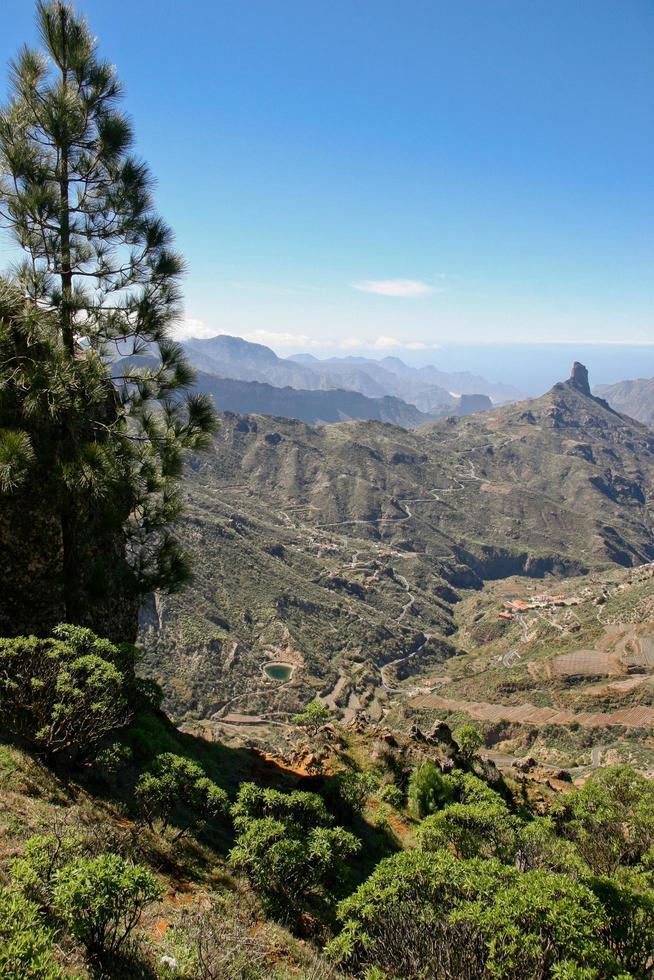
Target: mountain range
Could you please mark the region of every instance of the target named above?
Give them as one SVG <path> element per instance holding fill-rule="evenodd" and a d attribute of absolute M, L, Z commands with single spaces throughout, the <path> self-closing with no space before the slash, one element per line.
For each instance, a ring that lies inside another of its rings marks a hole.
<path fill-rule="evenodd" d="M 193 461 L 186 483 L 187 515 L 182 533 L 197 572 L 193 588 L 179 595 L 157 598 L 141 616 L 146 668 L 165 686 L 168 707 L 178 719 L 228 719 L 235 713 L 282 720 L 316 694 L 339 706 L 383 705 L 385 665 L 410 658 L 416 670 L 446 662 L 457 653 L 455 609 L 463 593 L 514 574 L 533 578 L 581 575 L 617 566 L 637 566 L 654 559 L 651 488 L 654 484 L 654 436 L 647 427 L 620 414 L 591 394 L 584 369 L 576 364 L 571 377 L 540 398 L 464 417 L 448 417 L 411 430 L 375 421 L 352 421 L 321 427 L 263 415 L 223 414 L 213 451 Z M 267 665 L 281 662 L 289 673 L 283 684 L 272 679 Z"/>
<path fill-rule="evenodd" d="M 277 387 L 267 383 L 224 378 L 199 370 L 195 383 L 198 390 L 210 394 L 218 410 L 247 414 L 256 413 L 295 419 L 313 424 L 332 423 L 355 419 L 388 422 L 412 429 L 446 414 L 463 415 L 492 408 L 492 403 L 487 395 L 461 395 L 447 408 L 431 414 L 422 412 L 411 403 L 390 395 L 368 397 L 357 391 L 336 388 L 324 389 L 300 389 L 289 386 Z"/>
<path fill-rule="evenodd" d="M 190 339 L 183 344 L 190 362 L 204 374 L 247 382 L 257 382 L 280 388 L 291 387 L 302 391 L 321 390 L 355 391 L 367 398 L 379 399 L 385 397 L 400 399 L 428 416 L 435 417 L 479 409 L 472 406 L 490 407 L 491 402 L 501 402 L 519 399 L 522 393 L 510 386 L 491 383 L 480 377 L 464 373 L 447 374 L 433 367 L 412 368 L 392 356 L 378 361 L 368 358 L 350 357 L 319 360 L 311 355 L 300 355 L 289 358 L 280 358 L 268 347 L 225 335 L 206 339 Z M 367 406 L 373 414 L 364 417 L 378 418 L 380 410 Z M 487 396 L 471 402 L 462 395 Z M 349 413 L 344 409 L 341 418 Z M 332 395 L 332 404 L 338 400 Z"/>
<path fill-rule="evenodd" d="M 641 378 L 632 380 L 623 381 L 609 385 L 599 385 L 595 387 L 595 393 L 606 400 L 616 410 L 648 425 L 654 424 L 654 378 L 646 379 Z"/>

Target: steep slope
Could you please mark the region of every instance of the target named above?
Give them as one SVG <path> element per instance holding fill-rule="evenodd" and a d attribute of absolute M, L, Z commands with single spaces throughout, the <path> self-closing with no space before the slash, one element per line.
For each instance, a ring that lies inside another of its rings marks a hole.
<path fill-rule="evenodd" d="M 616 413 L 591 395 L 579 368 L 571 379 L 537 400 L 465 418 L 450 417 L 412 432 L 382 423 L 357 421 L 315 428 L 296 421 L 257 416 L 224 415 L 213 453 L 196 462 L 186 484 L 189 513 L 183 533 L 197 570 L 192 590 L 160 600 L 142 616 L 147 668 L 162 680 L 176 717 L 263 713 L 268 718 L 282 719 L 316 693 L 350 714 L 373 701 L 379 711 L 384 665 L 415 655 L 421 664 L 437 663 L 455 652 L 445 638 L 454 631 L 452 606 L 461 587 L 479 587 L 483 580 L 512 575 L 578 574 L 615 563 L 632 566 L 653 559 L 652 490 L 654 483 L 654 438 L 645 427 Z M 282 664 L 280 672 L 265 670 L 271 664 Z"/>
<path fill-rule="evenodd" d="M 654 425 L 654 378 L 648 379 L 642 379 L 629 380 L 610 385 L 600 385 L 595 387 L 595 393 L 607 401 L 612 408 L 641 422 L 648 425 Z"/>

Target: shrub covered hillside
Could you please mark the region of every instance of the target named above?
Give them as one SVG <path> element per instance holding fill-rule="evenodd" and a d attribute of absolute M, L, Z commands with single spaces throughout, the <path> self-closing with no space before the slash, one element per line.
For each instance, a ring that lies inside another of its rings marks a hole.
<path fill-rule="evenodd" d="M 625 766 L 598 770 L 584 785 L 533 799 L 523 783 L 507 782 L 476 754 L 480 742 L 468 725 L 455 732 L 446 755 L 436 742 L 410 740 L 376 728 L 340 728 L 312 705 L 297 718 L 296 751 L 315 754 L 312 776 L 275 765 L 253 751 L 228 749 L 178 732 L 159 711 L 157 688 L 136 677 L 137 650 L 97 638 L 89 629 L 67 625 L 46 638 L 20 637 L 0 640 L 1 801 L 0 806 L 0 977 L 76 977 L 281 978 L 285 977 L 438 978 L 648 978 L 654 971 L 654 784 Z"/>

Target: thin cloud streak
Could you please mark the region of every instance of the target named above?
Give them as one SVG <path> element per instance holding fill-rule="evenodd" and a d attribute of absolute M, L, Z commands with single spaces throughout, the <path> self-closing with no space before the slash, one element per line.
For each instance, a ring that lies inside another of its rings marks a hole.
<path fill-rule="evenodd" d="M 351 284 L 353 288 L 362 292 L 396 298 L 415 298 L 435 292 L 435 287 L 423 281 L 408 279 L 389 279 L 387 280 L 366 280 Z"/>
<path fill-rule="evenodd" d="M 393 349 L 418 350 L 438 350 L 441 345 L 414 341 L 400 340 L 394 337 L 381 335 L 373 339 L 364 339 L 354 336 L 350 336 L 337 340 L 323 340 L 302 333 L 261 329 L 243 332 L 233 332 L 212 326 L 200 319 L 190 317 L 177 324 L 172 332 L 176 341 L 182 341 L 192 339 L 208 339 L 219 336 L 236 336 L 249 342 L 261 344 L 277 349 L 332 349 L 337 348 L 343 350 L 389 350 Z"/>

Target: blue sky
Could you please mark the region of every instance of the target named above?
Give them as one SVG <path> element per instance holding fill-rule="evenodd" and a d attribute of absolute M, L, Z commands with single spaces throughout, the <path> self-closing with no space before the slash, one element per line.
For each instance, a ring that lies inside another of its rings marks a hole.
<path fill-rule="evenodd" d="M 654 337 L 654 4 L 649 0 L 232 0 L 79 0 L 106 57 L 115 62 L 128 90 L 127 108 L 134 121 L 139 148 L 158 180 L 158 207 L 173 227 L 190 266 L 186 284 L 187 334 L 233 333 L 270 344 L 283 354 L 300 349 L 413 353 L 439 345 L 490 342 L 650 342 Z M 36 39 L 30 0 L 3 0 L 0 60 L 5 65 L 22 41 Z M 0 265 L 10 255 L 6 242 L 0 244 Z"/>

